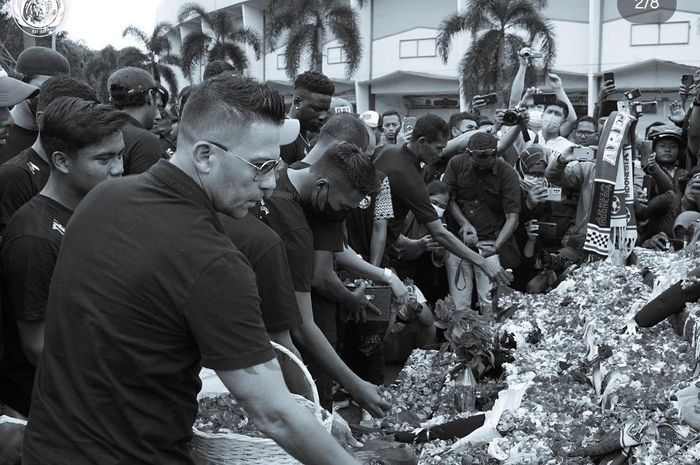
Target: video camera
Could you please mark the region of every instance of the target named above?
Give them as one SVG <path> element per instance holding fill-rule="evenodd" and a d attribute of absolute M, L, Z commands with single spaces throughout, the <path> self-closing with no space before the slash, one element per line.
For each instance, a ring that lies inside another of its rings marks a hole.
<path fill-rule="evenodd" d="M 550 253 L 545 251 L 541 251 L 537 257 L 537 261 L 543 269 L 551 270 L 557 273 L 559 273 L 567 269 L 573 262 L 559 254 L 555 253 Z"/>
<path fill-rule="evenodd" d="M 518 108 L 513 108 L 505 111 L 503 115 L 503 124 L 507 126 L 520 126 L 524 141 L 528 142 L 530 139 L 529 132 L 527 126 L 523 117 L 523 113 L 527 110 Z"/>
<path fill-rule="evenodd" d="M 644 102 L 637 100 L 641 95 L 640 89 L 634 89 L 634 90 L 626 92 L 624 94 L 627 100 L 625 101 L 618 101 L 617 106 L 618 112 L 629 114 L 636 117 L 639 117 L 646 113 L 656 112 L 657 105 L 657 101 L 652 101 Z"/>

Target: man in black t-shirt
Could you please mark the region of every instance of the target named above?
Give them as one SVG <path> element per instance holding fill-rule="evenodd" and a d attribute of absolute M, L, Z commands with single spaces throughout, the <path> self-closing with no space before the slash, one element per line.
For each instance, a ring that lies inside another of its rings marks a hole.
<path fill-rule="evenodd" d="M 296 133 L 287 131 L 282 96 L 257 81 L 224 73 L 194 88 L 183 113 L 177 151 L 169 161 L 161 160 L 144 174 L 103 183 L 88 194 L 70 220 L 55 267 L 47 309 L 45 348 L 36 373 L 31 416 L 24 441 L 23 464 L 136 463 L 188 465 L 192 463 L 188 444 L 197 410 L 197 394 L 202 384 L 198 376 L 201 365 L 214 370 L 259 428 L 303 464 L 358 464 L 323 429 L 316 419 L 288 394 L 263 324 L 255 277 L 247 261 L 226 235 L 217 213 L 240 218 L 275 185 L 275 169 L 279 164 L 279 146 L 294 139 Z"/>
<path fill-rule="evenodd" d="M 108 85 L 110 96 L 110 103 L 114 104 L 130 117 L 130 121 L 123 130 L 126 147 L 124 155 L 124 176 L 142 173 L 152 166 L 160 159 L 164 158 L 158 136 L 150 132 L 156 120 L 160 118 L 160 114 L 166 95 L 149 72 L 139 68 L 131 67 L 125 67 L 114 72 L 108 79 Z"/>
<path fill-rule="evenodd" d="M 389 223 L 387 250 L 391 254 L 391 245 L 399 239 L 408 212 L 412 210 L 418 223 L 425 225 L 434 240 L 453 254 L 483 269 L 488 278 L 505 284 L 510 278 L 503 268 L 488 261 L 472 250 L 444 227 L 430 201 L 430 197 L 421 172 L 421 163 L 427 165 L 438 159 L 447 143 L 448 129 L 446 122 L 436 115 L 428 114 L 418 119 L 414 128 L 411 141 L 401 146 L 387 146 L 379 155 L 375 161 L 375 167 L 389 177 L 395 217 Z"/>
<path fill-rule="evenodd" d="M 24 150 L 19 154 L 0 166 L 0 237 L 5 226 L 15 212 L 41 190 L 48 180 L 50 171 L 48 156 L 42 147 L 40 134 L 34 142 L 32 146 Z M 86 84 L 66 76 L 58 76 L 48 79 L 42 86 L 36 110 L 38 117 L 49 104 L 59 97 L 76 97 L 91 101 L 98 102 L 98 97 L 93 88 Z"/>
<path fill-rule="evenodd" d="M 289 169 L 281 172 L 275 192 L 259 208 L 259 216 L 280 235 L 284 243 L 291 271 L 298 304 L 305 326 L 296 336 L 303 339 L 301 343 L 320 368 L 350 392 L 356 400 L 376 416 L 382 416 L 387 406 L 379 395 L 376 387 L 358 378 L 339 358 L 326 337 L 314 322 L 315 314 L 311 299 L 312 282 L 314 278 L 314 251 L 317 247 L 314 231 L 307 218 L 307 211 L 312 211 L 319 217 L 323 215 L 336 215 L 351 208 L 356 208 L 366 195 L 375 192 L 378 188 L 373 166 L 353 145 L 342 143 L 330 147 L 324 156 L 312 166 L 296 170 Z M 364 295 L 364 289 L 360 289 L 359 295 Z"/>
<path fill-rule="evenodd" d="M 289 165 L 301 160 L 305 157 L 312 148 L 311 141 L 320 130 L 326 120 L 332 97 L 335 91 L 335 87 L 325 74 L 314 71 L 306 71 L 295 78 L 293 103 L 289 113 L 289 118 L 298 119 L 300 123 L 300 131 L 296 140 L 292 143 L 281 147 L 281 157 Z"/>
<path fill-rule="evenodd" d="M 15 213 L 5 229 L 0 252 L 0 269 L 3 286 L 3 312 L 7 354 L 0 366 L 0 399 L 24 415 L 28 415 L 35 369 L 44 345 L 44 322 L 51 278 L 63 235 L 73 211 L 84 196 L 99 183 L 110 177 L 120 176 L 123 170 L 121 155 L 124 145 L 120 129 L 126 121 L 125 115 L 110 107 L 96 106 L 91 102 L 73 97 L 62 97 L 51 103 L 43 112 L 40 127 L 46 153 L 51 154 L 50 160 L 52 168 L 47 184 L 41 191 Z"/>

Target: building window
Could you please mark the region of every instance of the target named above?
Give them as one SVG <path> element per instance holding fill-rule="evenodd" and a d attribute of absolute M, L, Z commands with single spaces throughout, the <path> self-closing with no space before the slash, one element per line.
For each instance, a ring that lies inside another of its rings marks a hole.
<path fill-rule="evenodd" d="M 404 40 L 400 40 L 400 58 L 432 57 L 436 56 L 436 42 L 435 38 L 425 38 L 427 39 Z"/>
<path fill-rule="evenodd" d="M 631 46 L 662 45 L 689 44 L 689 38 L 690 24 L 687 20 L 682 22 L 670 22 L 658 24 L 635 24 L 631 25 Z"/>
<path fill-rule="evenodd" d="M 327 52 L 327 64 L 334 64 L 347 63 L 348 59 L 346 54 L 342 47 L 328 47 Z"/>
<path fill-rule="evenodd" d="M 285 59 L 284 54 L 278 54 L 277 57 L 277 69 L 280 70 L 284 70 L 286 67 Z"/>

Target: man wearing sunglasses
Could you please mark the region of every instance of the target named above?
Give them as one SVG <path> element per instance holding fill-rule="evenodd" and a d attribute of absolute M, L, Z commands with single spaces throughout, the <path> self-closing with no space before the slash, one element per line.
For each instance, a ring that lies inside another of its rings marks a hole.
<path fill-rule="evenodd" d="M 221 213 L 241 219 L 256 202 L 275 188 L 274 165 L 279 158 L 279 146 L 295 140 L 299 123 L 285 123 L 283 97 L 256 80 L 225 73 L 194 87 L 183 114 L 177 150 L 169 161 L 161 160 L 145 173 L 103 183 L 85 197 L 66 231 L 54 272 L 47 310 L 45 349 L 39 364 L 32 401 L 32 418 L 25 437 L 23 464 L 132 463 L 191 465 L 188 442 L 197 412 L 197 394 L 202 384 L 197 375 L 202 365 L 214 370 L 264 435 L 271 437 L 300 462 L 308 464 L 358 464 L 336 443 L 305 408 L 294 401 L 287 390 L 262 320 L 255 276 L 245 258 L 227 237 L 217 215 Z"/>
<path fill-rule="evenodd" d="M 168 99 L 167 93 L 155 80 L 150 73 L 142 69 L 133 67 L 125 67 L 114 72 L 108 79 L 108 86 L 110 97 L 110 102 L 130 116 L 130 123 L 123 130 L 126 147 L 124 155 L 124 176 L 142 173 L 163 157 L 158 136 L 150 132 L 157 120 L 160 120 L 162 110 Z"/>

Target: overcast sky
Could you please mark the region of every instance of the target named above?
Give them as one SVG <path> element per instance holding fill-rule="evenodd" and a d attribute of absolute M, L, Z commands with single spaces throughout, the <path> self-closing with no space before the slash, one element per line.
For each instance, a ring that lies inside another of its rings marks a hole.
<path fill-rule="evenodd" d="M 134 25 L 142 29 L 150 35 L 155 24 L 155 17 L 156 9 L 162 0 L 65 0 L 67 4 L 67 13 L 63 26 L 63 30 L 67 31 L 71 40 L 83 40 L 90 48 L 100 49 L 110 44 L 117 48 L 133 45 L 136 45 L 133 39 L 122 38 L 122 31 L 129 25 Z"/>

